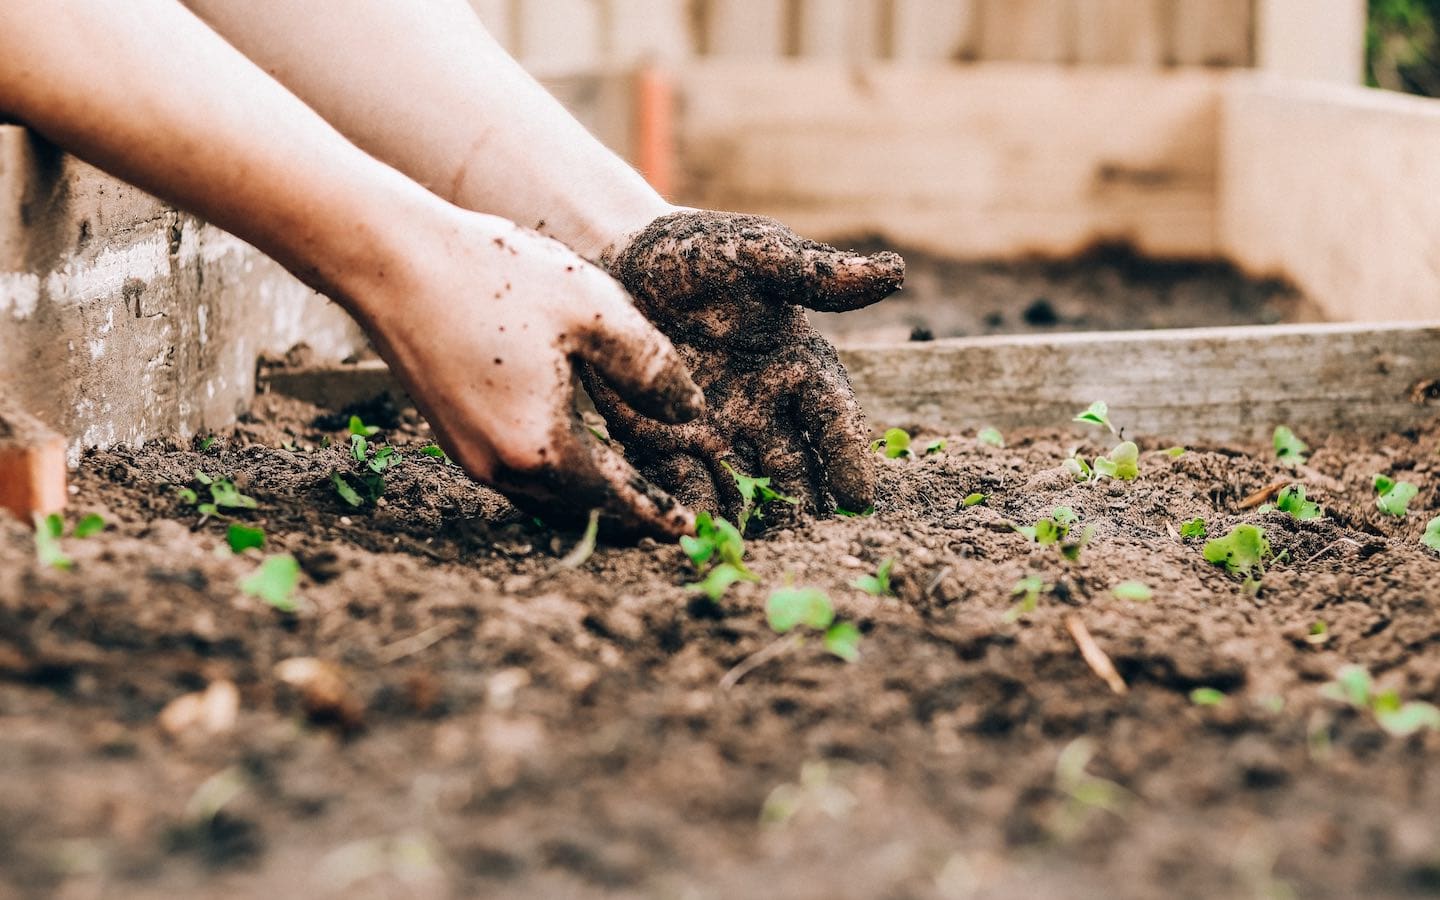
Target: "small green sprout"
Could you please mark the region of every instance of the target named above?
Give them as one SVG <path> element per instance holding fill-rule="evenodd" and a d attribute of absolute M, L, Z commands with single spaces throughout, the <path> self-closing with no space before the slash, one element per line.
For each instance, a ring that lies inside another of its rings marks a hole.
<path fill-rule="evenodd" d="M 351 415 L 348 424 L 348 431 L 353 436 L 358 436 L 368 438 L 378 433 L 381 429 L 377 426 L 366 425 L 359 415 Z"/>
<path fill-rule="evenodd" d="M 890 577 L 894 562 L 894 558 L 887 558 L 879 564 L 874 574 L 862 576 L 852 582 L 852 586 L 876 597 L 894 596 Z"/>
<path fill-rule="evenodd" d="M 972 507 L 984 503 L 987 498 L 986 494 L 978 492 L 972 492 L 965 497 L 962 502 L 963 507 Z"/>
<path fill-rule="evenodd" d="M 1053 586 L 1037 576 L 1029 576 L 1019 580 L 1012 589 L 1011 595 L 1022 598 L 1008 610 L 1004 617 L 1005 622 L 1012 623 L 1036 610 L 1042 594 L 1053 591 Z"/>
<path fill-rule="evenodd" d="M 240 553 L 249 548 L 263 549 L 266 541 L 264 529 L 231 522 L 227 530 L 227 544 L 234 553 Z"/>
<path fill-rule="evenodd" d="M 912 455 L 910 434 L 902 428 L 897 427 L 888 429 L 881 440 L 874 441 L 871 445 L 872 452 L 882 452 L 886 458 L 895 459 Z"/>
<path fill-rule="evenodd" d="M 351 455 L 361 471 L 346 474 L 332 468 L 330 479 L 341 499 L 354 508 L 377 502 L 383 494 L 386 487 L 385 473 L 403 463 L 403 457 L 392 446 L 377 446 L 360 433 L 351 433 Z"/>
<path fill-rule="evenodd" d="M 298 561 L 290 554 L 278 554 L 266 558 L 252 574 L 240 582 L 240 590 L 247 595 L 257 597 L 280 611 L 290 613 L 298 611 L 299 605 L 294 596 L 300 578 L 300 567 Z"/>
<path fill-rule="evenodd" d="M 859 629 L 851 623 L 836 622 L 833 605 L 824 591 L 814 587 L 800 588 L 785 587 L 776 590 L 768 597 L 766 607 L 767 619 L 772 629 L 779 634 L 785 634 L 798 627 L 803 626 L 822 632 L 822 644 L 826 651 L 850 663 L 858 659 Z"/>
<path fill-rule="evenodd" d="M 58 513 L 42 516 L 37 513 L 34 517 L 36 557 L 41 566 L 65 570 L 72 568 L 73 562 L 61 549 L 60 540 L 64 531 L 64 520 Z"/>
<path fill-rule="evenodd" d="M 214 435 L 210 435 L 200 440 L 198 446 L 199 452 L 203 453 L 207 453 L 217 441 L 217 437 Z"/>
<path fill-rule="evenodd" d="M 1065 460 L 1064 465 L 1066 469 L 1072 476 L 1077 483 L 1083 483 L 1094 479 L 1095 473 L 1089 463 L 1077 452 L 1074 456 Z"/>
<path fill-rule="evenodd" d="M 594 551 L 597 543 L 601 510 L 596 508 L 589 511 L 586 527 L 575 547 L 559 561 L 559 567 L 575 569 L 581 566 L 590 558 Z"/>
<path fill-rule="evenodd" d="M 1432 550 L 1440 551 L 1440 516 L 1437 516 L 1429 521 L 1421 538 L 1421 543 L 1425 546 Z"/>
<path fill-rule="evenodd" d="M 1184 538 L 1203 538 L 1208 536 L 1207 525 L 1204 519 L 1199 516 L 1193 519 L 1183 523 L 1180 528 L 1180 535 Z"/>
<path fill-rule="evenodd" d="M 1219 690 L 1211 687 L 1197 687 L 1190 692 L 1189 697 L 1193 705 L 1211 707 L 1218 706 L 1225 701 L 1226 695 Z"/>
<path fill-rule="evenodd" d="M 339 496 L 349 505 L 357 508 L 364 505 L 364 499 L 360 496 L 339 471 L 331 469 L 330 478 Z"/>
<path fill-rule="evenodd" d="M 854 518 L 868 517 L 874 515 L 874 507 L 870 506 L 865 509 L 860 511 L 856 511 L 848 510 L 842 507 L 837 507 L 835 511 L 836 515 L 841 517 Z"/>
<path fill-rule="evenodd" d="M 422 455 L 429 457 L 442 459 L 446 465 L 454 466 L 454 464 L 445 451 L 436 444 L 431 444 L 419 450 Z"/>
<path fill-rule="evenodd" d="M 1187 453 L 1187 448 L 1180 446 L 1174 446 L 1161 451 L 1172 458 L 1179 458 L 1183 456 Z"/>
<path fill-rule="evenodd" d="M 1065 805 L 1058 811 L 1054 827 L 1058 837 L 1067 840 L 1077 835 L 1094 813 L 1102 811 L 1123 819 L 1136 799 L 1134 794 L 1115 782 L 1088 773 L 1086 769 L 1096 753 L 1095 743 L 1088 738 L 1081 737 L 1074 740 L 1063 749 L 1057 761 L 1055 771 L 1056 788 L 1066 799 Z"/>
<path fill-rule="evenodd" d="M 1264 561 L 1274 554 L 1262 528 L 1250 524 L 1236 525 L 1226 536 L 1208 541 L 1203 548 L 1204 559 L 1216 565 L 1223 565 L 1228 573 L 1244 575 L 1248 580 L 1264 574 Z"/>
<path fill-rule="evenodd" d="M 752 477 L 741 473 L 723 460 L 720 465 L 733 477 L 742 499 L 742 509 L 739 517 L 738 528 L 744 532 L 752 518 L 758 519 L 763 517 L 762 508 L 772 502 L 782 502 L 794 505 L 798 503 L 797 498 L 781 494 L 770 487 L 771 479 L 767 477 Z"/>
<path fill-rule="evenodd" d="M 1076 536 L 1071 536 L 1072 526 L 1079 522 L 1079 518 L 1073 509 L 1067 506 L 1058 506 L 1053 509 L 1051 516 L 1038 520 L 1034 526 L 1012 526 L 1018 532 L 1041 546 L 1056 545 L 1063 557 L 1072 562 L 1077 560 L 1093 535 L 1093 527 L 1087 526 Z"/>
<path fill-rule="evenodd" d="M 1073 421 L 1082 423 L 1099 425 L 1105 427 L 1113 434 L 1118 434 L 1108 415 L 1108 405 L 1103 401 L 1095 401 L 1084 411 L 1074 417 Z"/>
<path fill-rule="evenodd" d="M 1000 448 L 1005 448 L 1005 441 L 1001 432 L 997 429 L 993 427 L 985 427 L 980 430 L 977 435 L 977 440 L 981 443 Z"/>
<path fill-rule="evenodd" d="M 1321 507 L 1317 503 L 1307 500 L 1304 485 L 1296 484 L 1285 487 L 1279 492 L 1273 505 L 1268 504 L 1260 508 L 1260 512 L 1264 513 L 1274 509 L 1288 514 L 1297 520 L 1308 520 L 1318 518 L 1322 515 Z"/>
<path fill-rule="evenodd" d="M 1119 583 L 1112 588 L 1112 594 L 1120 599 L 1138 602 L 1146 602 L 1153 599 L 1153 591 L 1149 586 L 1142 582 L 1132 580 Z"/>
<path fill-rule="evenodd" d="M 1319 646 L 1328 642 L 1331 636 L 1327 622 L 1322 619 L 1312 623 L 1308 630 L 1305 641 L 1313 646 Z"/>
<path fill-rule="evenodd" d="M 745 566 L 743 559 L 745 552 L 743 538 L 736 527 L 723 518 L 700 512 L 696 518 L 696 536 L 681 536 L 680 546 L 697 570 L 705 576 L 700 581 L 686 586 L 690 591 L 704 594 L 714 602 L 718 602 L 731 585 L 741 580 L 758 581 L 757 577 Z"/>
<path fill-rule="evenodd" d="M 1307 444 L 1299 439 L 1289 427 L 1281 425 L 1276 427 L 1273 436 L 1273 446 L 1279 460 L 1286 465 L 1293 467 L 1302 465 L 1309 459 L 1306 455 L 1309 448 Z"/>
<path fill-rule="evenodd" d="M 927 456 L 944 452 L 947 446 L 947 441 L 944 439 L 934 439 L 925 445 L 922 455 Z"/>
<path fill-rule="evenodd" d="M 1110 477 L 1125 481 L 1135 480 L 1138 476 L 1138 457 L 1139 453 L 1137 445 L 1130 441 L 1123 441 L 1114 448 L 1108 457 L 1102 456 L 1096 458 L 1093 467 L 1096 476 Z"/>
<path fill-rule="evenodd" d="M 1373 483 L 1377 496 L 1377 507 L 1388 515 L 1402 517 L 1407 514 L 1409 503 L 1418 495 L 1419 489 L 1415 484 L 1403 481 L 1398 482 L 1383 474 L 1375 474 Z"/>
<path fill-rule="evenodd" d="M 1360 710 L 1369 710 L 1382 729 L 1393 736 L 1406 737 L 1423 729 L 1440 731 L 1440 708 L 1427 702 L 1419 701 L 1402 702 L 1397 692 L 1389 690 L 1378 693 L 1374 691 L 1373 679 L 1365 668 L 1357 665 L 1346 665 L 1338 671 L 1334 680 L 1322 687 L 1321 692 L 1326 698 L 1348 704 Z"/>
<path fill-rule="evenodd" d="M 190 487 L 182 487 L 177 494 L 182 503 L 195 506 L 203 519 L 218 516 L 221 509 L 255 509 L 259 506 L 256 500 L 240 491 L 231 479 L 209 476 L 197 468 L 194 473 L 194 478 L 210 496 L 209 502 L 201 502 L 201 493 Z"/>
<path fill-rule="evenodd" d="M 713 602 L 718 603 L 730 586 L 739 581 L 746 580 L 752 581 L 759 580 L 731 563 L 719 563 L 710 569 L 700 581 L 685 585 L 690 592 L 703 594 Z"/>
<path fill-rule="evenodd" d="M 103 517 L 96 513 L 89 513 L 82 517 L 75 526 L 72 533 L 75 538 L 87 538 L 103 532 L 106 527 L 106 523 Z"/>

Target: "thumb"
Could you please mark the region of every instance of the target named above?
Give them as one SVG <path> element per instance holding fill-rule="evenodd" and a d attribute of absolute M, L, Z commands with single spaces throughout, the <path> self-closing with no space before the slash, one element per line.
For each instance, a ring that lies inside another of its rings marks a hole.
<path fill-rule="evenodd" d="M 705 407 L 704 397 L 672 343 L 624 299 L 599 305 L 582 331 L 578 355 L 602 375 L 604 379 L 636 412 L 668 423 L 688 422 L 702 414 Z"/>
<path fill-rule="evenodd" d="M 795 301 L 810 309 L 823 312 L 840 312 L 857 309 L 873 304 L 891 294 L 903 284 L 905 273 L 904 259 L 894 252 L 881 252 L 867 256 L 835 249 L 826 245 L 807 241 L 801 252 L 801 285 Z"/>

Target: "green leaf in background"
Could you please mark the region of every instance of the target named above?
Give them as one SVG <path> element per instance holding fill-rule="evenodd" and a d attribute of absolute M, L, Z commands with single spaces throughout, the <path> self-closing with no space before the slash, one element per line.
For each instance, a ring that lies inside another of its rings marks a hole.
<path fill-rule="evenodd" d="M 1112 593 L 1118 598 L 1131 601 L 1140 602 L 1150 601 L 1153 597 L 1153 591 L 1148 585 L 1138 581 L 1124 581 L 1112 587 Z"/>
<path fill-rule="evenodd" d="M 257 527 L 253 527 L 238 523 L 231 523 L 227 530 L 227 544 L 234 553 L 240 553 L 249 548 L 263 549 L 266 541 L 264 529 Z"/>
<path fill-rule="evenodd" d="M 1273 436 L 1273 445 L 1278 459 L 1283 463 L 1292 467 L 1302 465 L 1309 459 L 1306 455 L 1309 448 L 1307 444 L 1299 439 L 1288 426 L 1276 426 Z"/>
<path fill-rule="evenodd" d="M 985 427 L 979 431 L 977 438 L 979 442 L 985 444 L 999 448 L 1005 448 L 1005 442 L 1002 433 L 997 429 L 993 427 Z"/>
<path fill-rule="evenodd" d="M 768 623 L 776 633 L 784 634 L 801 625 L 820 630 L 828 628 L 834 620 L 833 605 L 825 592 L 817 588 L 782 588 L 775 591 L 768 598 L 766 607 Z"/>
<path fill-rule="evenodd" d="M 824 633 L 823 644 L 825 650 L 847 662 L 852 663 L 858 659 L 861 634 L 857 626 L 849 622 L 838 622 L 831 625 Z"/>
<path fill-rule="evenodd" d="M 35 528 L 34 537 L 37 560 L 41 566 L 67 570 L 73 566 L 73 562 L 63 551 L 60 544 L 60 539 L 63 534 L 64 526 L 63 518 L 58 514 L 43 516 L 36 513 L 33 520 Z"/>
<path fill-rule="evenodd" d="M 292 613 L 298 611 L 299 607 L 294 595 L 299 583 L 300 569 L 298 561 L 288 553 L 267 557 L 251 575 L 241 581 L 239 587 L 244 594 L 257 597 L 280 611 Z"/>
<path fill-rule="evenodd" d="M 103 532 L 106 526 L 106 522 L 102 516 L 96 513 L 89 513 L 81 518 L 73 530 L 73 535 L 78 538 L 87 538 Z"/>

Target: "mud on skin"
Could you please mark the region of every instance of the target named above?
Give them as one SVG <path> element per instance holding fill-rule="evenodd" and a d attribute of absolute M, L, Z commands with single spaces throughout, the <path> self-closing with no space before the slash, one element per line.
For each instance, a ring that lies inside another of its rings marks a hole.
<path fill-rule="evenodd" d="M 600 261 L 629 291 L 646 317 L 673 341 L 705 396 L 707 410 L 700 419 L 681 425 L 666 425 L 631 408 L 591 372 L 585 380 L 597 407 L 637 468 L 692 509 L 736 513 L 741 501 L 723 461 L 748 474 L 772 477 L 775 489 L 798 498 L 800 512 L 829 512 L 833 505 L 861 511 L 873 503 L 875 481 L 866 422 L 833 347 L 811 327 L 805 309 L 836 312 L 861 308 L 884 298 L 904 282 L 904 260 L 890 252 L 861 256 L 801 238 L 781 223 L 759 216 L 687 210 L 657 219 L 625 245 L 605 253 Z"/>

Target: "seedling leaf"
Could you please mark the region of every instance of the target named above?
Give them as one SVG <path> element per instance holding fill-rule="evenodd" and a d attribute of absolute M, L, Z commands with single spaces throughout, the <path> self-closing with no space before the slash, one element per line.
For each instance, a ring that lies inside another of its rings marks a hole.
<path fill-rule="evenodd" d="M 969 508 L 984 503 L 987 498 L 986 494 L 975 492 L 966 496 L 963 501 L 963 506 Z"/>
<path fill-rule="evenodd" d="M 59 541 L 63 533 L 64 524 L 60 514 L 51 514 L 43 517 L 37 513 L 34 517 L 35 533 L 35 543 L 37 560 L 41 566 L 67 570 L 73 566 L 73 562 L 62 550 Z"/>
<path fill-rule="evenodd" d="M 380 427 L 366 425 L 359 415 L 351 415 L 349 419 L 348 428 L 349 432 L 352 436 L 369 437 L 374 435 L 380 431 Z"/>
<path fill-rule="evenodd" d="M 1249 523 L 1235 526 L 1226 536 L 1208 541 L 1203 548 L 1204 559 L 1216 565 L 1223 565 L 1228 573 L 1245 575 L 1248 581 L 1253 571 L 1263 575 L 1264 560 L 1272 555 L 1271 547 L 1262 529 Z"/>
<path fill-rule="evenodd" d="M 1005 622 L 1012 623 L 1035 610 L 1038 606 L 1039 599 L 1041 594 L 1053 590 L 1053 586 L 1048 584 L 1041 578 L 1037 576 L 1029 576 L 1019 580 L 1012 589 L 1011 596 L 1020 596 L 1021 600 L 1009 609 L 1003 618 Z"/>
<path fill-rule="evenodd" d="M 767 601 L 767 618 L 772 629 L 777 633 L 784 634 L 801 625 L 818 630 L 828 629 L 834 619 L 834 608 L 828 596 L 821 589 L 810 587 L 806 588 L 782 588 L 772 592 Z"/>
<path fill-rule="evenodd" d="M 852 582 L 852 586 L 874 596 L 881 597 L 894 595 L 891 584 L 890 575 L 894 562 L 894 558 L 887 558 L 879 564 L 874 574 L 862 576 Z"/>
<path fill-rule="evenodd" d="M 910 448 L 911 438 L 908 432 L 900 428 L 890 428 L 884 434 L 883 438 L 872 443 L 871 447 L 872 451 L 882 451 L 885 458 L 894 459 L 912 455 Z"/>
<path fill-rule="evenodd" d="M 936 439 L 927 443 L 924 448 L 922 455 L 926 456 L 943 452 L 946 448 L 948 442 L 944 439 Z"/>
<path fill-rule="evenodd" d="M 1303 465 L 1307 460 L 1308 445 L 1297 437 L 1289 427 L 1281 425 L 1276 427 L 1273 436 L 1273 445 L 1277 456 L 1281 462 L 1292 467 Z"/>
<path fill-rule="evenodd" d="M 756 580 L 755 576 L 730 563 L 720 563 L 714 567 L 698 582 L 685 585 L 688 590 L 706 595 L 712 602 L 718 603 L 730 586 L 741 580 Z"/>
<path fill-rule="evenodd" d="M 1307 520 L 1320 517 L 1322 513 L 1319 505 L 1306 499 L 1305 489 L 1303 485 L 1295 484 L 1282 489 L 1276 498 L 1275 508 L 1290 515 L 1297 520 Z"/>
<path fill-rule="evenodd" d="M 1421 543 L 1425 546 L 1436 551 L 1440 551 L 1440 515 L 1428 521 L 1424 534 L 1422 534 Z"/>
<path fill-rule="evenodd" d="M 89 513 L 81 518 L 73 530 L 73 535 L 78 538 L 87 538 L 102 532 L 106 528 L 106 523 L 103 517 L 96 513 Z"/>
<path fill-rule="evenodd" d="M 300 575 L 300 566 L 296 559 L 288 554 L 279 554 L 265 558 L 253 574 L 239 582 L 242 593 L 257 597 L 282 612 L 297 612 L 299 607 L 294 597 Z"/>
<path fill-rule="evenodd" d="M 1383 474 L 1376 474 L 1374 478 L 1374 486 L 1378 495 L 1376 503 L 1380 510 L 1391 516 L 1402 517 L 1407 514 L 1409 503 L 1418 495 L 1419 489 L 1415 484 L 1403 481 L 1397 482 Z"/>
<path fill-rule="evenodd" d="M 443 459 L 446 465 L 454 465 L 444 450 L 434 443 L 421 449 L 421 454 L 429 457 Z"/>
<path fill-rule="evenodd" d="M 853 511 L 838 507 L 835 511 L 836 516 L 853 518 L 864 517 L 868 517 L 874 515 L 874 507 L 871 506 L 861 511 Z"/>
<path fill-rule="evenodd" d="M 1226 695 L 1217 689 L 1210 687 L 1197 687 L 1191 691 L 1189 696 L 1192 703 L 1198 706 L 1217 706 L 1224 702 Z"/>
<path fill-rule="evenodd" d="M 736 484 L 742 499 L 742 509 L 739 519 L 739 530 L 743 532 L 752 517 L 761 519 L 763 506 L 772 502 L 782 502 L 794 505 L 798 503 L 797 498 L 781 494 L 770 487 L 771 479 L 767 477 L 754 477 L 743 474 L 734 468 L 727 462 L 722 461 L 721 466 L 730 473 Z"/>
<path fill-rule="evenodd" d="M 1138 457 L 1139 453 L 1137 445 L 1130 441 L 1124 441 L 1117 445 L 1108 457 L 1102 456 L 1095 458 L 1094 469 L 1096 474 L 1126 481 L 1135 480 L 1138 476 Z"/>
<path fill-rule="evenodd" d="M 231 550 L 236 553 L 240 553 L 249 548 L 263 549 L 265 545 L 265 532 L 261 528 L 248 526 L 238 523 L 231 523 L 227 530 L 227 542 Z"/>
<path fill-rule="evenodd" d="M 1180 533 L 1183 538 L 1192 538 L 1194 537 L 1203 538 L 1207 536 L 1207 525 L 1203 518 L 1197 517 L 1182 524 L 1180 528 Z"/>
<path fill-rule="evenodd" d="M 258 507 L 257 501 L 253 498 L 240 492 L 231 480 L 222 478 L 216 478 L 209 485 L 211 495 L 214 505 L 219 508 L 235 508 L 254 509 Z"/>
<path fill-rule="evenodd" d="M 848 622 L 838 622 L 831 625 L 825 632 L 823 639 L 823 643 L 825 650 L 847 662 L 853 663 L 858 659 L 861 636 L 858 626 Z"/>
<path fill-rule="evenodd" d="M 330 477 L 339 496 L 348 504 L 353 507 L 363 506 L 364 500 L 339 471 L 332 469 Z"/>
<path fill-rule="evenodd" d="M 993 427 L 985 427 L 979 431 L 977 438 L 979 442 L 999 448 L 1005 448 L 1005 442 L 1002 433 L 997 429 Z"/>
<path fill-rule="evenodd" d="M 1150 601 L 1153 597 L 1153 591 L 1148 585 L 1138 581 L 1125 581 L 1114 586 L 1111 591 L 1118 599 L 1140 602 Z"/>
<path fill-rule="evenodd" d="M 1117 433 L 1108 416 L 1108 405 L 1103 401 L 1094 401 L 1089 408 L 1074 417 L 1073 421 L 1082 423 L 1099 425 L 1108 429 L 1113 434 Z"/>
<path fill-rule="evenodd" d="M 1397 709 L 1375 710 L 1375 716 L 1378 724 L 1391 735 L 1398 737 L 1406 737 L 1423 729 L 1440 731 L 1440 709 L 1434 705 L 1423 701 L 1412 701 L 1402 705 Z"/>

